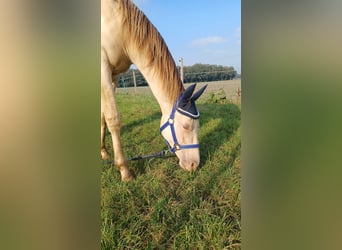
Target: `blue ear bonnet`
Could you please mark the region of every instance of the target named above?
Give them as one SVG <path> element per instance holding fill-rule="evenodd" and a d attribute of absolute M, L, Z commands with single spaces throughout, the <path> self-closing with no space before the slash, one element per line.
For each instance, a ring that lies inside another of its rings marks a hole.
<path fill-rule="evenodd" d="M 193 119 L 198 119 L 200 115 L 195 104 L 195 101 L 201 96 L 205 89 L 206 89 L 207 85 L 206 85 L 199 90 L 194 94 L 193 93 L 196 86 L 196 84 L 194 84 L 187 88 L 183 94 L 181 94 L 177 101 L 177 106 L 176 108 L 178 112 Z"/>
<path fill-rule="evenodd" d="M 185 102 L 179 102 L 177 106 L 177 111 L 184 115 L 194 119 L 198 119 L 200 115 L 195 104 L 195 102 L 190 100 L 191 101 Z"/>

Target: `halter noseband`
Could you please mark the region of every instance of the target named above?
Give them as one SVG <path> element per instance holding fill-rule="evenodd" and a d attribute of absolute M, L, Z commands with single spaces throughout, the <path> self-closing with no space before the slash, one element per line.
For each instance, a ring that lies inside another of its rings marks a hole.
<path fill-rule="evenodd" d="M 189 144 L 183 145 L 179 144 L 177 138 L 174 126 L 174 121 L 175 112 L 176 112 L 179 101 L 182 97 L 182 94 L 181 94 L 176 102 L 173 107 L 169 118 L 160 128 L 160 132 L 161 132 L 166 128 L 169 126 L 170 126 L 172 136 L 174 144 L 172 148 L 171 146 L 165 138 L 165 141 L 166 143 L 170 149 L 171 152 L 174 153 L 179 150 L 186 149 L 199 148 L 199 144 Z M 182 112 L 181 113 L 185 115 L 187 115 Z M 199 114 L 198 112 L 198 116 L 199 118 Z"/>

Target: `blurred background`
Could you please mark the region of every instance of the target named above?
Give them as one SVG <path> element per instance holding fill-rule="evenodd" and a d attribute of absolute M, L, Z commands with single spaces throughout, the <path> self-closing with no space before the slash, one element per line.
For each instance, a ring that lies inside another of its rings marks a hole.
<path fill-rule="evenodd" d="M 340 69 L 341 63 L 341 51 L 340 47 L 342 36 L 339 26 L 342 17 L 338 13 L 342 6 L 339 1 L 293 1 L 280 3 L 271 1 L 247 1 L 242 1 L 242 84 L 244 91 L 242 98 L 242 193 L 243 249 L 340 249 L 339 243 L 342 221 L 340 210 L 341 206 L 341 161 L 340 157 L 342 116 L 340 111 L 342 90 Z"/>
<path fill-rule="evenodd" d="M 99 2 L 87 1 L 15 1 L 1 1 L 0 14 L 0 88 L 0 112 L 1 117 L 0 146 L 0 249 L 100 249 L 100 159 L 99 155 L 100 89 L 100 65 L 99 61 L 100 41 Z M 285 2 L 243 0 L 242 5 L 242 58 L 241 75 L 243 88 L 242 103 L 242 249 L 339 249 L 342 223 L 341 208 L 341 136 L 342 118 L 340 109 L 342 97 L 341 74 L 341 3 L 337 1 L 295 1 Z"/>
<path fill-rule="evenodd" d="M 0 142 L 0 249 L 95 249 L 99 247 L 100 235 L 100 182 L 99 159 L 100 83 L 100 62 L 99 58 L 100 44 L 100 3 L 91 1 L 18 1 L 1 1 L 0 14 L 0 70 L 1 74 L 0 81 L 1 90 L 0 105 L 1 119 Z"/>

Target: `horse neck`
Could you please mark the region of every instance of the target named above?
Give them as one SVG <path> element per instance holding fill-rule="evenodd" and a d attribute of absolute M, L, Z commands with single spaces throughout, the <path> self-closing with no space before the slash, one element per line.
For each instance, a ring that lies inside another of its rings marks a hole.
<path fill-rule="evenodd" d="M 121 34 L 119 37 L 121 38 L 125 53 L 133 64 L 134 63 L 144 76 L 159 104 L 163 115 L 170 112 L 174 103 L 184 88 L 182 84 L 174 61 L 163 39 L 157 30 L 144 14 L 130 1 L 118 1 L 118 15 L 121 15 L 121 22 L 119 26 L 121 26 Z"/>
<path fill-rule="evenodd" d="M 132 58 L 132 61 L 137 67 L 143 75 L 148 83 L 152 92 L 160 106 L 163 116 L 169 116 L 173 106 L 176 100 L 169 91 L 170 87 L 166 87 L 175 84 L 180 85 L 180 79 L 178 76 L 165 82 L 162 76 L 163 72 L 157 72 L 156 69 L 161 67 L 158 67 L 154 64 L 150 64 L 143 59 L 147 57 L 144 57 L 143 55 L 136 58 Z M 175 94 L 179 96 L 183 88 L 182 84 L 179 89 Z M 164 69 L 167 70 L 169 69 Z"/>

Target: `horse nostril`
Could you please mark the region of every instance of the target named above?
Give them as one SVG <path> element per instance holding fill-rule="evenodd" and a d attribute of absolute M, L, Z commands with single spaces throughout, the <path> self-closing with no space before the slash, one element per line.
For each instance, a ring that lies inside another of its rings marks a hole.
<path fill-rule="evenodd" d="M 179 163 L 182 168 L 188 171 L 195 171 L 197 168 L 199 164 L 199 162 L 197 161 L 192 161 L 184 162 L 180 161 Z"/>
<path fill-rule="evenodd" d="M 197 166 L 198 166 L 198 162 L 197 161 L 193 161 L 192 163 L 191 161 L 190 167 L 190 171 L 192 171 L 196 170 Z"/>

